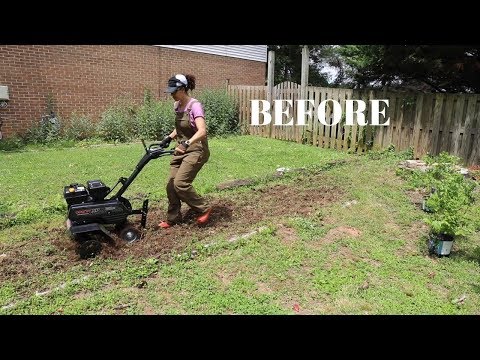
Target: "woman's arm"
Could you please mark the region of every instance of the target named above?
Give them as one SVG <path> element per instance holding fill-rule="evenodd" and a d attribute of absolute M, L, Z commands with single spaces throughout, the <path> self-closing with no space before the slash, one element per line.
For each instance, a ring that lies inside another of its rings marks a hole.
<path fill-rule="evenodd" d="M 204 118 L 200 116 L 196 118 L 195 119 L 195 124 L 197 128 L 197 132 L 189 139 L 190 143 L 191 144 L 206 139 L 207 134 L 206 127 L 206 123 Z"/>
<path fill-rule="evenodd" d="M 168 135 L 173 141 L 177 135 L 176 129 L 175 129 Z"/>

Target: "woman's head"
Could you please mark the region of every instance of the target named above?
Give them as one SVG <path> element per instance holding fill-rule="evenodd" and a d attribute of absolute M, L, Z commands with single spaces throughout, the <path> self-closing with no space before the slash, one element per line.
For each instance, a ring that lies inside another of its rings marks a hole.
<path fill-rule="evenodd" d="M 169 79 L 167 85 L 166 93 L 170 93 L 174 98 L 176 100 L 178 100 L 177 97 L 186 95 L 187 91 L 195 89 L 195 76 L 187 74 L 188 75 L 178 74 Z"/>

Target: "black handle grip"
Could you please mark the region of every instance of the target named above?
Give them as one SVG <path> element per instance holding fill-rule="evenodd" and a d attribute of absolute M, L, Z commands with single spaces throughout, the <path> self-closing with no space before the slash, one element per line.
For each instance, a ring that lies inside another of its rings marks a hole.
<path fill-rule="evenodd" d="M 164 149 L 162 148 L 160 143 L 154 143 L 149 146 L 149 150 L 153 151 L 152 150 Z"/>

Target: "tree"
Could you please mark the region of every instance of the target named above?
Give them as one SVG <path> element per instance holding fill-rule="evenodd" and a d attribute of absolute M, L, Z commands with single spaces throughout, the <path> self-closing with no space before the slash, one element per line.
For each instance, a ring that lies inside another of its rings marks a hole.
<path fill-rule="evenodd" d="M 398 86 L 420 90 L 427 90 L 437 92 L 480 92 L 480 47 L 464 46 L 405 45 L 344 45 L 336 48 L 335 54 L 342 59 L 342 63 L 350 80 L 343 82 L 353 87 L 371 87 Z"/>
<path fill-rule="evenodd" d="M 292 81 L 297 83 L 301 82 L 302 45 L 268 45 L 268 50 L 271 51 L 271 50 L 275 51 L 275 68 L 274 83 L 277 84 L 286 81 Z M 310 55 L 309 78 L 309 85 L 318 86 L 328 86 L 328 80 L 326 76 L 320 72 L 316 64 L 320 61 L 319 55 L 321 54 L 322 45 L 309 45 Z"/>
<path fill-rule="evenodd" d="M 416 90 L 439 92 L 455 92 L 480 93 L 480 46 L 438 45 L 309 45 L 310 55 L 309 84 L 316 86 L 339 86 L 351 88 L 381 87 L 399 87 Z M 275 84 L 286 80 L 300 83 L 301 71 L 301 53 L 302 45 L 269 45 L 267 49 L 275 51 Z M 325 69 L 335 74 L 331 80 L 327 75 Z"/>

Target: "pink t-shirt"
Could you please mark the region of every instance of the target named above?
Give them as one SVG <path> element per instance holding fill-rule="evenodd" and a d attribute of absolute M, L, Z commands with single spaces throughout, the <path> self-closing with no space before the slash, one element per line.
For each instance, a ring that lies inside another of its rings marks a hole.
<path fill-rule="evenodd" d="M 190 123 L 192 127 L 196 129 L 195 118 L 200 117 L 201 117 L 205 118 L 204 111 L 201 103 L 197 100 L 193 98 L 191 98 L 191 99 L 187 105 L 184 109 L 180 109 L 178 106 L 178 102 L 175 102 L 174 109 L 175 107 L 175 112 L 181 112 L 186 110 L 190 105 L 191 103 L 190 119 Z M 191 104 L 193 100 L 196 103 Z"/>

